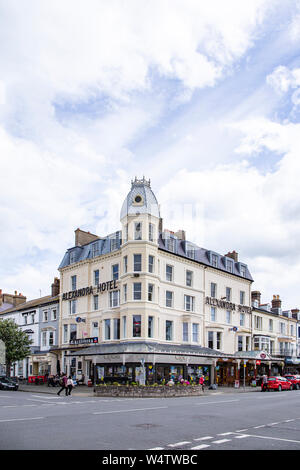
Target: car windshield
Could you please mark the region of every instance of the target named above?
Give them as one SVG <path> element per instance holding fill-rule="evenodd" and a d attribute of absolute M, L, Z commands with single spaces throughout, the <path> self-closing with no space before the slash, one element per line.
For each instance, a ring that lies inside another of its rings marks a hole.
<path fill-rule="evenodd" d="M 10 383 L 12 383 L 11 379 L 10 379 L 6 377 L 2 377 L 0 378 L 1 382 Z"/>

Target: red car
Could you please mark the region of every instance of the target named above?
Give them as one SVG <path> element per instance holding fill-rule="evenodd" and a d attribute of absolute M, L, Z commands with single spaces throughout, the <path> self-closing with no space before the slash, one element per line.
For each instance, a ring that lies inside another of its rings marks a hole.
<path fill-rule="evenodd" d="M 298 375 L 289 374 L 285 374 L 284 376 L 288 381 L 292 382 L 293 386 L 294 389 L 299 390 L 300 386 L 300 376 Z"/>
<path fill-rule="evenodd" d="M 268 391 L 272 389 L 275 390 L 279 391 L 286 390 L 292 390 L 293 386 L 292 382 L 283 377 L 276 376 L 272 377 L 268 377 L 267 389 Z M 263 384 L 263 382 L 261 386 L 262 391 L 264 391 Z"/>

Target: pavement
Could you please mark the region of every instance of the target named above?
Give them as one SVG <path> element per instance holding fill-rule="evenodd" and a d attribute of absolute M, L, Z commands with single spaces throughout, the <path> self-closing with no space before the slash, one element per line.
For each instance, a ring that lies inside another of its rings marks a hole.
<path fill-rule="evenodd" d="M 237 388 L 225 386 L 221 386 L 214 390 L 209 390 L 206 386 L 204 393 L 204 395 L 231 393 L 259 392 L 260 392 L 260 386 L 254 387 L 248 386 Z M 55 394 L 59 391 L 61 387 L 53 387 L 46 384 L 39 385 L 23 383 L 19 383 L 19 391 L 37 393 Z M 71 394 L 75 396 L 90 397 L 94 397 L 94 387 L 89 387 L 86 385 L 79 385 L 74 388 Z M 64 391 L 62 391 L 60 396 L 64 395 Z"/>

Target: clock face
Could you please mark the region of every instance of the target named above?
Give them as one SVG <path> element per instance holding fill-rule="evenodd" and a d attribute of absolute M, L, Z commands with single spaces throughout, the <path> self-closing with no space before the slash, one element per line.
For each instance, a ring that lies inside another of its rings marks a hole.
<path fill-rule="evenodd" d="M 135 198 L 135 202 L 138 203 L 140 203 L 142 201 L 142 197 L 139 195 L 138 194 Z"/>

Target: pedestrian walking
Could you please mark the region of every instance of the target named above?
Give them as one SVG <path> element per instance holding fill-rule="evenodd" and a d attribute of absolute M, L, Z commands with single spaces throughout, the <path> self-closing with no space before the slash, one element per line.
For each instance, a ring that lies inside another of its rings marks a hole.
<path fill-rule="evenodd" d="M 263 391 L 267 390 L 268 386 L 268 378 L 266 374 L 264 374 L 262 378 L 262 391 Z"/>
<path fill-rule="evenodd" d="M 71 393 L 74 386 L 74 383 L 71 376 L 69 376 L 67 380 L 67 388 L 66 395 L 72 396 L 71 395 Z"/>
<path fill-rule="evenodd" d="M 65 390 L 65 394 L 66 396 L 68 395 L 67 380 L 68 380 L 66 374 L 63 374 L 63 376 L 61 382 L 61 388 L 57 393 L 57 395 L 61 395 L 59 394 L 64 390 Z"/>
<path fill-rule="evenodd" d="M 199 385 L 201 385 L 202 389 L 203 392 L 204 390 L 204 377 L 202 374 L 199 379 Z"/>

